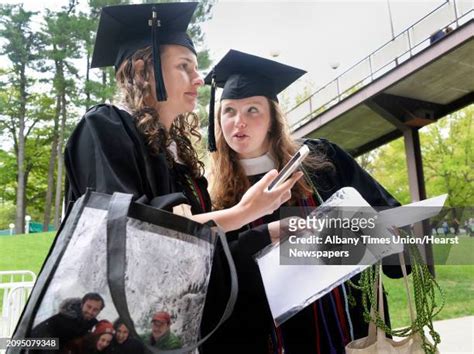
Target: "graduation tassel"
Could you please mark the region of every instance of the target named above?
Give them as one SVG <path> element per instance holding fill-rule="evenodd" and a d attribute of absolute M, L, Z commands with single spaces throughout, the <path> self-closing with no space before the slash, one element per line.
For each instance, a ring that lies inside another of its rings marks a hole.
<path fill-rule="evenodd" d="M 213 70 L 211 86 L 210 103 L 209 111 L 208 128 L 208 151 L 213 152 L 217 151 L 216 143 L 215 138 L 215 131 L 214 122 L 215 118 L 214 114 L 215 108 L 215 97 L 216 85 L 215 80 L 216 74 L 215 76 L 215 71 Z"/>
<path fill-rule="evenodd" d="M 153 64 L 155 80 L 156 96 L 157 101 L 167 101 L 167 95 L 162 73 L 161 67 L 160 48 L 160 44 L 158 34 L 160 24 L 157 18 L 157 12 L 155 7 L 152 8 L 152 18 L 151 22 L 152 32 L 152 44 Z"/>

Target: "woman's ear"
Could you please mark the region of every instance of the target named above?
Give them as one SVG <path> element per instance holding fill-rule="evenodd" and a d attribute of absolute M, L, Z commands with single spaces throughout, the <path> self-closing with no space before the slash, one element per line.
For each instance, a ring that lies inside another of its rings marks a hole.
<path fill-rule="evenodd" d="M 133 66 L 134 76 L 144 77 L 143 76 L 144 69 L 145 67 L 145 63 L 143 59 L 138 59 L 133 62 Z"/>

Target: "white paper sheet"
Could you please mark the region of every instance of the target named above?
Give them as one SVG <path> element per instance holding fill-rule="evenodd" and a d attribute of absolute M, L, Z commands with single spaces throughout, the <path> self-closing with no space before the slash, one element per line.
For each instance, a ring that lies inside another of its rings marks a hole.
<path fill-rule="evenodd" d="M 359 273 L 385 256 L 401 252 L 404 246 L 391 244 L 377 247 L 376 255 L 372 252 L 366 252 L 362 261 L 357 265 L 342 265 L 338 266 L 330 265 L 282 265 L 280 257 L 280 247 L 285 247 L 284 242 L 280 245 L 270 246 L 259 254 L 256 258 L 263 281 L 267 297 L 275 323 L 279 325 L 307 306 L 350 278 Z M 391 226 L 400 227 L 420 221 L 438 214 L 446 200 L 447 194 L 434 198 L 391 209 L 378 213 L 379 228 L 385 228 Z M 357 206 L 368 207 L 369 205 L 354 188 L 343 188 L 337 192 L 320 207 L 330 206 L 339 207 L 352 207 Z M 415 209 L 412 207 L 426 207 Z"/>

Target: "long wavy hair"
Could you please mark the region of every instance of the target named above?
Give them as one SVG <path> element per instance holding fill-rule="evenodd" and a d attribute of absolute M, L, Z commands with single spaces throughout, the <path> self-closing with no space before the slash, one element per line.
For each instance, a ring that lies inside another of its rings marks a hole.
<path fill-rule="evenodd" d="M 152 156 L 164 152 L 169 166 L 173 167 L 175 162 L 173 156 L 168 148 L 173 140 L 177 143 L 177 154 L 180 160 L 189 167 L 193 177 L 201 177 L 204 172 L 204 164 L 199 160 L 197 152 L 193 147 L 193 140 L 196 144 L 202 139 L 199 130 L 199 118 L 195 113 L 191 112 L 179 115 L 173 122 L 168 132 L 162 122 L 156 109 L 146 104 L 145 100 L 149 100 L 153 93 L 150 80 L 153 67 L 151 46 L 137 51 L 121 65 L 116 74 L 116 79 L 119 90 L 119 102 L 131 112 L 137 128 L 144 138 L 147 148 Z M 136 72 L 136 60 L 143 60 L 145 69 Z"/>
<path fill-rule="evenodd" d="M 231 207 L 238 203 L 243 195 L 251 185 L 239 160 L 236 152 L 232 150 L 226 142 L 223 134 L 220 120 L 221 114 L 221 106 L 217 111 L 216 119 L 218 123 L 215 127 L 216 146 L 218 151 L 212 154 L 211 177 L 211 183 L 210 190 L 214 208 L 217 209 L 223 209 Z M 278 103 L 267 98 L 270 108 L 271 124 L 269 133 L 270 145 L 270 153 L 275 160 L 277 169 L 280 170 L 289 161 L 296 151 L 300 148 L 300 144 L 292 139 L 288 125 Z M 303 167 L 311 170 L 312 174 L 322 171 L 330 171 L 334 170 L 333 164 L 328 160 L 323 152 L 313 152 L 303 161 Z M 292 197 L 288 204 L 292 205 L 296 204 L 297 200 L 305 198 L 313 193 L 312 189 L 305 179 L 301 178 L 292 190 Z"/>

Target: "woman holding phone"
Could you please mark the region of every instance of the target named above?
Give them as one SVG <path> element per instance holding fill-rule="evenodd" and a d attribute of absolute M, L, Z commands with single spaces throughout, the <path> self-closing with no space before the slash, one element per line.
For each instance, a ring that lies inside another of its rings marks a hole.
<path fill-rule="evenodd" d="M 277 94 L 303 75 L 305 71 L 270 60 L 237 51 L 231 49 L 205 79 L 205 84 L 211 84 L 211 96 L 209 148 L 212 152 L 211 196 L 215 209 L 224 209 L 236 204 L 247 190 L 261 179 L 271 169 L 281 170 L 303 143 L 292 139 L 288 125 L 278 103 Z M 344 346 L 350 341 L 367 335 L 367 325 L 363 319 L 360 293 L 343 284 L 290 319 L 278 328 L 274 327 L 257 264 L 255 262 L 240 270 L 239 279 L 239 296 L 234 314 L 222 330 L 234 333 L 236 340 L 229 346 L 237 352 L 256 353 L 279 353 L 293 354 L 328 353 L 344 353 Z M 301 164 L 304 177 L 298 181 L 292 191 L 292 197 L 285 205 L 301 207 L 316 207 L 340 188 L 350 186 L 355 188 L 373 206 L 395 206 L 399 204 L 388 192 L 357 164 L 353 158 L 336 145 L 324 139 L 310 140 L 303 141 L 311 151 Z M 273 226 L 280 216 L 278 211 L 253 221 L 247 228 L 269 223 Z M 223 88 L 219 107 L 213 124 L 213 99 L 216 87 Z M 348 300 L 355 297 L 358 301 L 357 306 L 349 307 Z M 400 273 L 384 270 L 389 276 L 400 277 Z M 229 233 L 228 237 L 231 241 L 237 233 Z"/>

